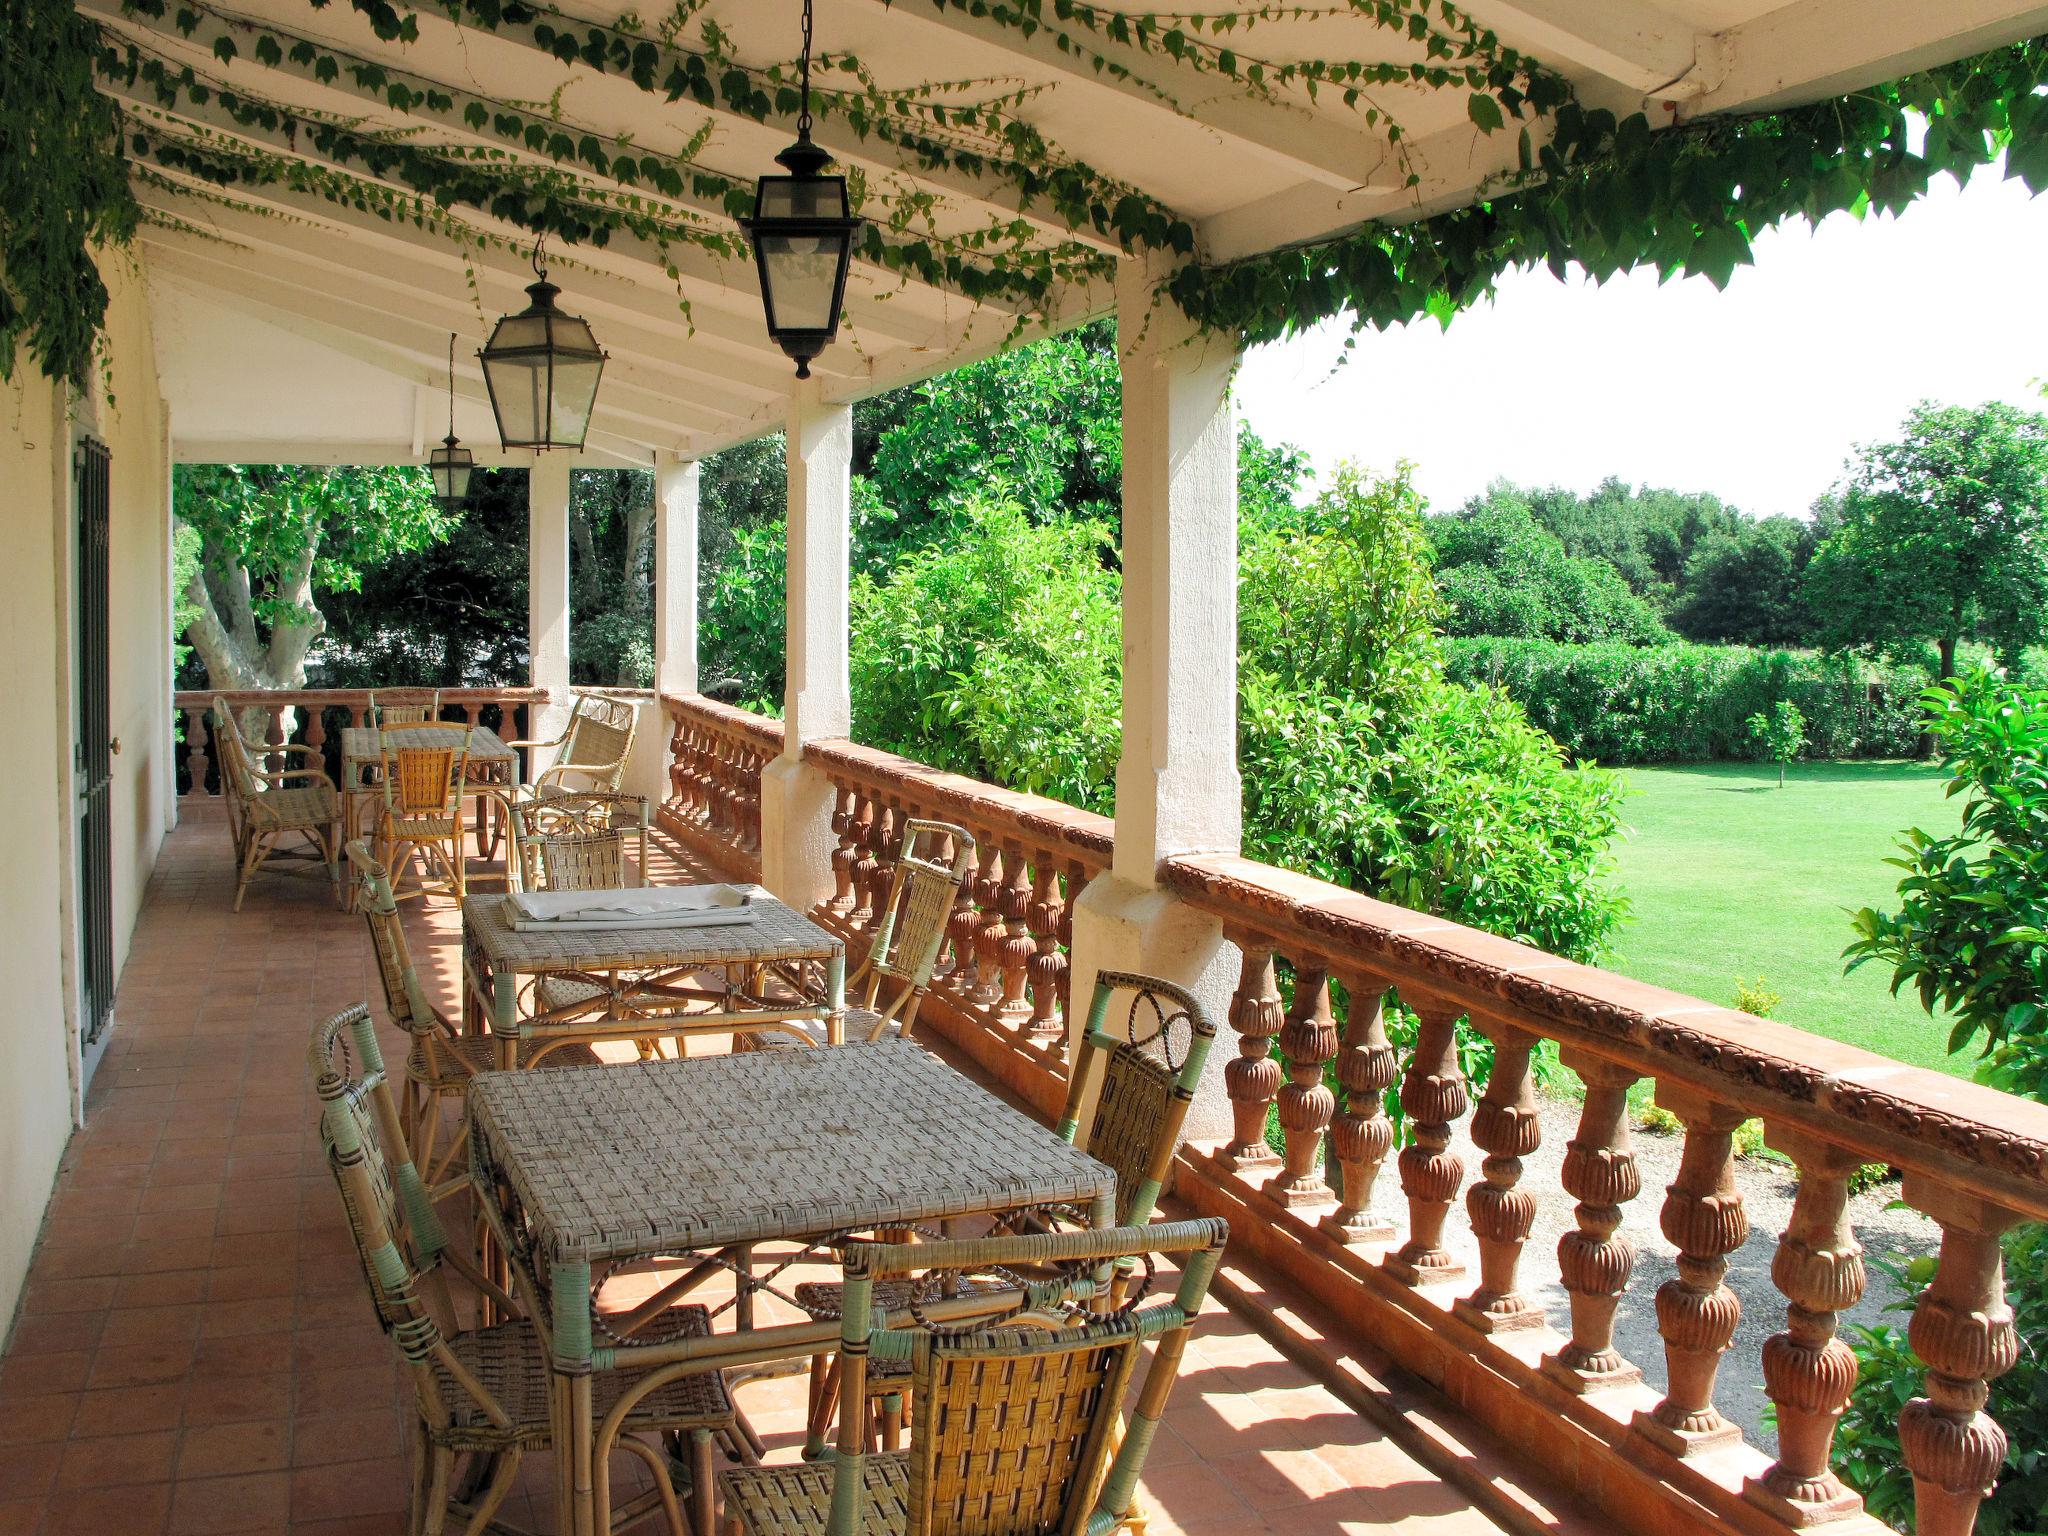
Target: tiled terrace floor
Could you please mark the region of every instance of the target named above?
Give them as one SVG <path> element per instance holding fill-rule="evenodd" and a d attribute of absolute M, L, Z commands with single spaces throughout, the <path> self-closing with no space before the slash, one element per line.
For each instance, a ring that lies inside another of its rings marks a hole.
<path fill-rule="evenodd" d="M 403 1530 L 407 1482 L 401 1434 L 409 1409 L 393 1350 L 376 1326 L 319 1150 L 305 1065 L 307 1031 L 317 1018 L 377 993 L 363 922 L 337 911 L 314 881 L 260 877 L 241 915 L 233 914 L 226 837 L 219 825 L 200 821 L 167 840 L 121 985 L 115 1032 L 90 1094 L 87 1127 L 72 1140 L 0 1372 L 0 1536 L 211 1536 L 228 1532 L 391 1533 Z M 1153 1533 L 1350 1532 L 1391 1528 L 1416 1536 L 1495 1531 L 1467 1502 L 1220 1306 L 1202 1321 L 1144 1480 Z M 778 1458 L 792 1455 L 801 1437 L 802 1381 L 749 1384 L 739 1397 Z M 431 991 L 451 1006 L 458 978 L 453 914 L 414 908 L 413 940 Z M 543 1531 L 552 1520 L 546 1468 L 539 1458 L 501 1519 Z M 661 852 L 656 877 L 677 875 L 676 861 Z"/>

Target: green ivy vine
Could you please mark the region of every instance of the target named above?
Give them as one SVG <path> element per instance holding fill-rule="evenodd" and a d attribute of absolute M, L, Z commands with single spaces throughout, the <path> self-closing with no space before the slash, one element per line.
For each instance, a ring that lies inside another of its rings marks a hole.
<path fill-rule="evenodd" d="M 97 90 L 93 67 L 98 30 L 63 0 L 24 0 L 8 7 L 5 90 L 0 90 L 0 379 L 10 378 L 22 347 L 47 376 L 86 386 L 109 293 L 92 258 L 95 246 L 123 246 L 133 234 L 139 213 L 122 156 L 119 113 Z"/>

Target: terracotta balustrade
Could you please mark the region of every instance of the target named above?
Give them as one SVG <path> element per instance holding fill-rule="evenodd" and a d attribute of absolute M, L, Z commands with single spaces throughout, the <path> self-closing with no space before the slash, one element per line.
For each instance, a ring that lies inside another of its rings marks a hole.
<path fill-rule="evenodd" d="M 1964 1536 L 2007 1453 L 2005 1435 L 1986 1410 L 1988 1390 L 2019 1349 L 2003 1294 L 1998 1237 L 2018 1222 L 2048 1218 L 2048 1109 L 1243 859 L 1206 854 L 1167 860 L 1160 873 L 1167 892 L 1216 920 L 1237 954 L 1221 1054 L 1232 1132 L 1184 1150 L 1176 1194 L 1197 1211 L 1231 1218 L 1233 1248 L 1274 1265 L 1291 1283 L 1537 1466 L 1562 1471 L 1617 1529 L 1755 1533 L 1828 1523 L 1860 1535 L 1874 1530 L 1834 1465 L 1834 1431 L 1854 1382 L 1854 1357 L 1837 1326 L 1864 1291 L 1847 1183 L 1862 1163 L 1885 1162 L 1904 1170 L 1906 1198 L 1942 1227 L 1940 1262 L 1907 1335 L 1928 1376 L 1900 1422 L 1901 1458 L 1915 1479 L 1921 1531 Z M 838 741 L 810 745 L 804 757 L 835 786 L 831 895 L 816 915 L 856 939 L 871 921 L 906 818 L 965 825 L 976 838 L 925 1017 L 1031 1098 L 1059 1103 L 1073 906 L 1112 855 L 1108 820 Z M 1629 1132 L 1631 1092 L 1644 1083 L 1684 1127 L 1685 1143 L 1657 1215 L 1677 1263 L 1651 1296 L 1664 1358 L 1661 1392 L 1615 1347 L 1615 1317 L 1640 1277 L 1622 1216 L 1643 1191 Z M 1750 1237 L 1733 1156 L 1736 1126 L 1755 1115 L 1797 1171 L 1793 1208 L 1765 1284 L 1737 1296 L 1730 1261 Z M 780 743 L 776 725 L 695 701 L 673 701 L 679 778 L 744 800 L 744 754 L 759 758 Z M 1576 1207 L 1556 1254 L 1529 1244 L 1537 1207 L 1538 1062 L 1555 1057 L 1585 1088 L 1557 1179 Z M 1746 1441 L 1715 1395 L 1744 1307 L 1786 1318 L 1755 1360 L 1776 1410 L 1776 1456 Z M 1531 1298 L 1559 1283 L 1569 1305 L 1545 1310 Z M 1467 1114 L 1476 1170 L 1459 1151 Z"/>
<path fill-rule="evenodd" d="M 656 817 L 662 828 L 679 841 L 721 861 L 746 878 L 758 878 L 760 869 L 760 779 L 765 764 L 782 751 L 781 723 L 703 698 L 663 695 L 662 704 L 671 725 L 670 799 L 660 807 Z"/>
<path fill-rule="evenodd" d="M 338 730 L 367 723 L 370 690 L 299 689 L 295 690 L 227 690 L 219 694 L 235 712 L 246 735 L 255 736 L 250 716 L 261 714 L 261 739 L 271 748 L 294 742 L 326 755 L 330 771 L 338 770 Z M 190 810 L 218 798 L 217 770 L 221 761 L 208 716 L 215 693 L 187 689 L 174 694 L 174 708 L 184 719 L 181 804 Z M 499 710 L 499 734 L 509 739 L 525 737 L 528 708 L 547 701 L 547 691 L 524 687 L 441 689 L 443 718 L 458 718 L 471 725 L 483 724 L 482 712 L 490 707 Z M 272 753 L 272 766 L 284 766 L 282 754 Z"/>
<path fill-rule="evenodd" d="M 1833 1463 L 1835 1429 L 1855 1382 L 1855 1358 L 1837 1323 L 1863 1294 L 1863 1265 L 1848 1212 L 1850 1174 L 1873 1161 L 1904 1170 L 1906 1198 L 1943 1228 L 1939 1270 L 1917 1305 L 1907 1340 L 1927 1367 L 1926 1386 L 1900 1419 L 1901 1458 L 1914 1477 L 1920 1531 L 1966 1534 L 2006 1455 L 2006 1437 L 1986 1410 L 1990 1382 L 2013 1364 L 2018 1346 L 2002 1291 L 1998 1236 L 2020 1221 L 2048 1219 L 2048 1108 L 1940 1076 L 1241 858 L 1206 855 L 1168 860 L 1162 883 L 1219 922 L 1242 956 L 1229 1016 L 1238 1038 L 1224 1075 L 1235 1118 L 1229 1142 L 1189 1147 L 1178 1192 L 1194 1209 L 1231 1218 L 1234 1245 L 1269 1261 L 1412 1373 L 1443 1385 L 1458 1406 L 1540 1465 L 1566 1467 L 1618 1528 L 1682 1531 L 1875 1530 Z M 1733 1132 L 1754 1115 L 1798 1170 L 1793 1210 L 1770 1271 L 1786 1320 L 1758 1361 L 1778 1421 L 1776 1458 L 1749 1444 L 1715 1401 L 1716 1383 L 1744 1306 L 1769 1309 L 1769 1291 L 1737 1298 L 1728 1262 L 1750 1235 L 1736 1178 Z M 1659 1216 L 1678 1263 L 1653 1297 L 1666 1374 L 1659 1394 L 1614 1344 L 1617 1309 L 1638 1277 L 1622 1217 L 1642 1183 L 1629 1135 L 1631 1088 L 1644 1080 L 1685 1127 L 1685 1142 Z M 1539 1148 L 1534 1071 L 1538 1050 L 1555 1050 L 1585 1091 L 1559 1179 L 1576 1212 L 1555 1256 L 1527 1247 L 1537 1208 L 1525 1162 Z M 1454 1130 L 1469 1107 L 1460 1044 L 1492 1046 L 1492 1065 L 1471 1109 L 1470 1139 L 1484 1159 L 1453 1222 L 1466 1176 Z M 1373 1192 L 1396 1139 L 1382 1104 L 1398 1079 L 1403 1139 L 1396 1161 L 1406 1212 L 1374 1208 Z M 1399 1005 L 1417 1032 L 1398 1068 L 1384 1010 Z M 1529 1297 L 1542 1282 L 1562 1283 L 1569 1315 L 1548 1316 Z M 1317 1202 L 1324 1134 L 1339 1193 Z M 1478 1282 L 1458 1294 L 1447 1285 L 1475 1256 Z M 1339 1097 L 1332 1115 L 1323 1070 L 1334 1053 Z M 1269 1118 L 1282 1128 L 1279 1158 L 1266 1146 Z M 1332 1009 L 1330 977 L 1341 980 L 1344 1004 Z M 1281 1012 L 1282 983 L 1292 974 L 1292 1006 Z"/>

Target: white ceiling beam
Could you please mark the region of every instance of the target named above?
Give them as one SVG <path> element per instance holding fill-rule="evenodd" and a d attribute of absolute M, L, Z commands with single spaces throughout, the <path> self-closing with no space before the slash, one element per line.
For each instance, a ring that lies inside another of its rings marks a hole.
<path fill-rule="evenodd" d="M 1718 35 L 1710 70 L 1697 91 L 1673 91 L 1682 120 L 1723 112 L 1768 110 L 1844 94 L 2048 32 L 2048 5 L 1990 0 L 1805 0 L 1773 11 Z"/>
<path fill-rule="evenodd" d="M 1644 94 L 1666 85 L 1693 68 L 1698 50 L 1698 37 L 1693 26 L 1642 0 L 1470 0 L 1465 9 L 1476 21 L 1494 30 L 1505 42 L 1558 71 L 1572 75 L 1577 65 Z"/>
<path fill-rule="evenodd" d="M 1116 43 L 1076 25 L 1075 32 L 1084 45 L 1125 73 L 1096 69 L 1092 58 L 1062 49 L 1055 29 L 1045 25 L 1030 34 L 938 0 L 905 4 L 872 0 L 889 8 L 890 18 L 968 38 L 1019 57 L 1057 77 L 1113 93 L 1130 102 L 1233 141 L 1287 173 L 1339 190 L 1357 185 L 1384 145 L 1383 137 L 1364 125 L 1293 103 L 1255 99 L 1227 77 L 1192 75 L 1173 81 L 1174 62 L 1166 55 Z"/>
<path fill-rule="evenodd" d="M 747 313 L 760 304 L 758 280 L 750 257 L 721 258 L 683 238 L 666 247 L 626 229 L 617 229 L 605 245 L 566 245 L 559 247 L 598 267 L 623 267 L 664 285 L 674 284 L 668 268 L 700 286 L 692 294 L 693 305 L 705 299 Z M 175 124 L 190 123 L 211 135 L 326 168 L 365 185 L 390 192 L 403 202 L 432 206 L 431 200 L 404 184 L 374 175 L 343 157 L 322 154 L 287 130 L 242 125 L 215 100 L 200 105 L 184 99 L 176 110 L 167 112 L 146 95 L 102 82 L 104 93 L 153 117 L 157 122 L 136 124 L 145 132 L 178 139 Z M 915 282 L 875 292 L 873 277 L 857 284 L 849 278 L 847 305 L 873 311 L 865 323 L 899 343 L 921 343 L 928 334 L 933 319 L 905 312 L 898 306 L 861 302 L 918 293 Z M 531 231 L 464 204 L 459 211 L 460 221 L 517 245 L 533 239 Z M 238 182 L 233 194 L 240 197 L 272 190 Z M 943 311 L 947 296 L 932 293 Z M 434 209 L 436 217 L 451 218 L 446 210 Z M 204 139 L 187 140 L 204 150 Z M 156 125 L 173 124 L 169 132 Z"/>
<path fill-rule="evenodd" d="M 237 238 L 281 247 L 327 243 L 329 257 L 349 264 L 359 259 L 372 270 L 395 250 L 440 267 L 448 281 L 466 285 L 464 254 L 447 235 L 407 222 L 390 220 L 286 187 L 235 188 L 235 199 L 272 213 L 224 207 L 214 199 L 218 189 L 166 172 L 157 172 L 175 193 L 144 182 L 136 191 L 143 203 L 205 227 L 229 229 Z M 714 367 L 754 372 L 786 393 L 789 366 L 780 361 L 760 323 L 740 320 L 700 301 L 693 291 L 691 316 L 685 317 L 672 297 L 655 287 L 583 264 L 580 251 L 569 287 L 575 309 L 589 317 L 603 309 L 615 311 L 640 324 L 673 327 L 677 346 L 695 345 L 718 356 Z M 530 267 L 513 252 L 495 247 L 465 251 L 477 277 L 503 287 L 522 287 L 533 279 Z M 841 349 L 831 349 L 813 364 L 813 372 L 824 378 L 851 377 L 859 372 Z"/>
<path fill-rule="evenodd" d="M 267 22 L 263 25 L 286 46 L 284 59 L 255 67 L 291 77 L 348 105 L 336 109 L 341 115 L 369 111 L 411 122 L 431 123 L 464 143 L 496 150 L 517 161 L 616 186 L 659 207 L 677 208 L 724 222 L 732 217 L 721 200 L 687 191 L 675 199 L 637 183 L 627 186 L 580 163 L 564 163 L 519 141 L 472 127 L 467 115 L 474 106 L 496 118 L 508 115 L 548 133 L 599 139 L 610 155 L 653 153 L 672 161 L 687 180 L 691 167 L 676 156 L 633 143 L 616 130 L 565 117 L 541 116 L 495 98 L 483 96 Z M 192 67 L 230 79 L 232 66 L 219 66 L 212 52 L 220 38 L 233 44 L 238 59 L 252 61 L 251 23 L 219 16 L 201 5 L 187 5 L 199 22 L 188 35 L 170 18 L 123 13 L 120 0 L 77 0 L 79 9 L 153 45 L 197 54 Z M 1021 211 L 1013 188 L 1006 201 L 990 198 L 981 178 L 949 178 L 967 183 L 967 191 L 937 184 L 940 178 L 919 178 L 967 208 L 1008 219 L 1022 217 L 1035 228 L 1058 239 L 1079 241 L 1103 252 L 1119 250 L 1113 241 L 1090 230 L 1073 228 L 1053 215 Z M 402 114 L 377 94 L 360 90 L 347 73 L 350 63 L 371 66 L 420 97 L 434 93 L 449 100 L 445 109 L 418 99 Z M 302 40 L 342 61 L 343 75 L 322 82 L 315 63 L 292 59 L 290 45 Z M 888 174 L 905 174 L 893 165 L 885 165 Z"/>
<path fill-rule="evenodd" d="M 496 312 L 518 307 L 533 273 L 527 263 L 509 250 L 468 248 L 468 258 L 446 237 L 285 189 L 238 190 L 238 200 L 275 208 L 275 214 L 224 206 L 206 196 L 210 188 L 161 171 L 176 191 L 142 182 L 135 192 L 144 205 L 259 250 L 284 252 L 348 280 L 423 289 L 456 299 L 468 308 L 472 326 L 488 328 Z M 662 342 L 679 370 L 755 404 L 779 404 L 786 398 L 790 366 L 771 348 L 758 318 L 733 316 L 711 305 L 694 302 L 687 318 L 672 294 L 578 264 L 570 282 L 573 309 L 600 324 L 630 327 Z M 833 378 L 844 361 L 835 349 L 813 363 L 814 372 Z M 472 272 L 481 291 L 473 297 L 467 283 Z"/>
<path fill-rule="evenodd" d="M 353 359 L 403 382 L 415 381 L 419 370 L 415 358 L 358 330 L 333 326 L 311 316 L 303 306 L 254 295 L 245 286 L 229 291 L 157 261 L 152 268 L 150 280 L 259 319 L 309 343 Z M 651 439 L 644 431 L 625 427 L 601 406 L 595 414 L 586 445 L 587 451 L 607 453 L 625 462 L 647 464 L 656 450 L 675 446 L 664 432 Z M 455 391 L 458 398 L 488 404 L 483 390 L 458 378 Z M 395 440 L 389 447 L 392 458 L 375 462 L 411 463 L 409 440 Z M 278 462 L 354 462 L 293 457 Z M 309 438 L 305 448 L 311 453 L 319 446 L 319 438 Z"/>
<path fill-rule="evenodd" d="M 311 282 L 194 235 L 145 226 L 141 236 L 160 267 L 212 285 L 225 295 L 244 294 L 275 306 L 318 314 L 324 324 L 350 330 L 404 353 L 415 364 L 409 376 L 437 387 L 446 375 L 445 350 L 448 326 L 432 306 L 362 291 L 342 292 L 316 278 Z M 683 396 L 635 355 L 614 349 L 606 365 L 599 402 L 622 419 L 652 430 L 718 431 L 735 424 L 744 414 Z M 481 371 L 473 350 L 457 349 L 457 380 L 482 394 Z"/>

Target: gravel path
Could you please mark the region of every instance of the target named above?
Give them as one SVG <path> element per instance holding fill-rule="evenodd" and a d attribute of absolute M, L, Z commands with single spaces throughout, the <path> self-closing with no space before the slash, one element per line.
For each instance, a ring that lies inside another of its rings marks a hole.
<path fill-rule="evenodd" d="M 1744 1308 L 1737 1336 L 1721 1363 L 1716 1400 L 1723 1413 L 1741 1426 L 1751 1443 L 1775 1455 L 1775 1436 L 1763 1428 L 1762 1344 L 1783 1326 L 1785 1302 L 1768 1275 L 1776 1241 L 1790 1217 L 1795 1183 L 1790 1166 L 1764 1157 L 1739 1158 L 1735 1168 L 1752 1232 L 1746 1245 L 1731 1257 L 1727 1281 Z M 1622 1231 L 1636 1244 L 1634 1273 L 1617 1313 L 1616 1344 L 1660 1393 L 1665 1385 L 1664 1355 L 1653 1308 L 1656 1290 L 1675 1273 L 1675 1250 L 1657 1227 L 1665 1191 L 1677 1174 L 1683 1137 L 1631 1128 L 1643 1193 L 1625 1208 Z M 1537 1195 L 1536 1227 L 1525 1250 L 1521 1274 L 1524 1290 L 1548 1312 L 1554 1326 L 1568 1327 L 1568 1298 L 1557 1278 L 1556 1250 L 1559 1237 L 1574 1226 L 1574 1200 L 1562 1189 L 1561 1166 L 1566 1145 L 1576 1130 L 1579 1105 L 1546 1095 L 1539 1098 L 1543 1146 L 1526 1161 L 1521 1187 Z M 1913 1210 L 1887 1208 L 1899 1195 L 1895 1180 L 1855 1198 L 1850 1215 L 1866 1256 L 1868 1284 L 1864 1299 L 1846 1320 L 1904 1324 L 1904 1314 L 1884 1314 L 1899 1293 L 1874 1260 L 1935 1252 L 1939 1241 L 1938 1225 Z M 1461 1248 L 1468 1266 L 1467 1289 L 1477 1256 L 1461 1202 L 1446 1230 L 1454 1249 Z M 1375 1206 L 1391 1215 L 1401 1209 L 1398 1180 L 1391 1158 L 1375 1193 Z M 1452 1143 L 1466 1164 L 1467 1188 L 1476 1177 L 1483 1155 L 1469 1140 L 1469 1113 Z"/>

